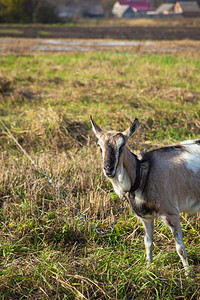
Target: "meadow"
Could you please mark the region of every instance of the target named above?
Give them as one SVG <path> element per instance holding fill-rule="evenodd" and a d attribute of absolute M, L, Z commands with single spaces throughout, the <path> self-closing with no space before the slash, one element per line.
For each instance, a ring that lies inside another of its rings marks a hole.
<path fill-rule="evenodd" d="M 200 215 L 189 216 L 185 213 L 180 216 L 189 263 L 194 274 L 195 278 L 186 278 L 179 258 L 176 252 L 173 238 L 169 229 L 157 219 L 154 234 L 154 263 L 148 267 L 146 265 L 142 226 L 136 218 L 129 205 L 125 202 L 125 209 L 113 231 L 105 235 L 99 235 L 93 230 L 94 226 L 105 230 L 112 221 L 120 203 L 110 184 L 103 175 L 101 168 L 101 157 L 90 126 L 89 116 L 92 115 L 97 124 L 104 128 L 111 128 L 122 131 L 127 128 L 136 116 L 140 121 L 140 129 L 136 136 L 130 140 L 128 146 L 136 154 L 162 146 L 172 144 L 182 140 L 200 138 L 200 61 L 199 54 L 189 53 L 159 55 L 153 54 L 138 54 L 131 51 L 93 51 L 86 53 L 74 53 L 41 55 L 7 56 L 0 56 L 0 112 L 1 118 L 28 153 L 42 169 L 46 171 L 67 199 L 66 204 L 44 176 L 40 175 L 24 154 L 20 152 L 14 142 L 1 125 L 0 130 L 0 295 L 2 299 L 199 299 L 200 289 Z M 85 215 L 86 221 L 82 221 L 73 209 L 74 205 Z"/>

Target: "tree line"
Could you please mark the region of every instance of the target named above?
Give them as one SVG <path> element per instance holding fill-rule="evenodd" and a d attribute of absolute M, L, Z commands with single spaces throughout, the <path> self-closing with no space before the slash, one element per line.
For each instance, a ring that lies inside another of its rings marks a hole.
<path fill-rule="evenodd" d="M 59 21 L 58 17 L 55 10 L 55 7 L 49 4 L 42 0 L 0 0 L 0 22 L 3 23 L 54 23 Z"/>

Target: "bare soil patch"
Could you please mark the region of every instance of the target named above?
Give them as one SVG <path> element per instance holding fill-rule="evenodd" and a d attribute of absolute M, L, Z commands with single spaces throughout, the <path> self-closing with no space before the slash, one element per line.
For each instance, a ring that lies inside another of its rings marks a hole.
<path fill-rule="evenodd" d="M 26 26 L 0 25 L 0 37 L 13 37 L 36 38 L 56 38 L 79 39 L 105 39 L 148 40 L 181 40 L 185 39 L 196 40 L 200 40 L 200 26 L 199 24 L 195 26 L 159 26 L 115 26 L 88 26 L 60 27 L 44 26 L 38 25 L 30 26 Z"/>

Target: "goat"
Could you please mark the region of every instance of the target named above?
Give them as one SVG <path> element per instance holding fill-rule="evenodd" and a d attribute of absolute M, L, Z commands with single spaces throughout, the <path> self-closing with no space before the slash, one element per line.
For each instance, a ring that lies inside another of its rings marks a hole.
<path fill-rule="evenodd" d="M 182 261 L 186 274 L 189 275 L 189 267 L 185 247 L 183 242 L 182 233 L 179 216 L 181 212 L 194 213 L 200 211 L 200 140 L 186 141 L 174 146 L 170 146 L 164 147 L 147 152 L 143 155 L 141 160 L 126 147 L 127 142 L 135 133 L 139 125 L 138 119 L 135 119 L 131 126 L 123 132 L 113 131 L 103 131 L 93 120 L 90 116 L 93 131 L 97 138 L 102 153 L 103 169 L 104 174 L 111 182 L 115 191 L 121 199 L 128 192 L 128 199 L 134 212 L 144 225 L 144 240 L 146 251 L 147 265 L 152 263 L 154 219 L 156 217 L 160 218 L 170 229 L 174 237 L 176 246 L 176 250 Z"/>

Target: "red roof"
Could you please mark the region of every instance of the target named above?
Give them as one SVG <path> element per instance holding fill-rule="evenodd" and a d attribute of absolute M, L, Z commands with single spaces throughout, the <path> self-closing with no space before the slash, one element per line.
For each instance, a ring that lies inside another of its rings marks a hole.
<path fill-rule="evenodd" d="M 121 4 L 119 5 L 128 5 L 129 7 L 137 9 L 138 12 L 150 10 L 152 9 L 149 7 L 149 3 L 145 1 L 117 1 Z"/>

